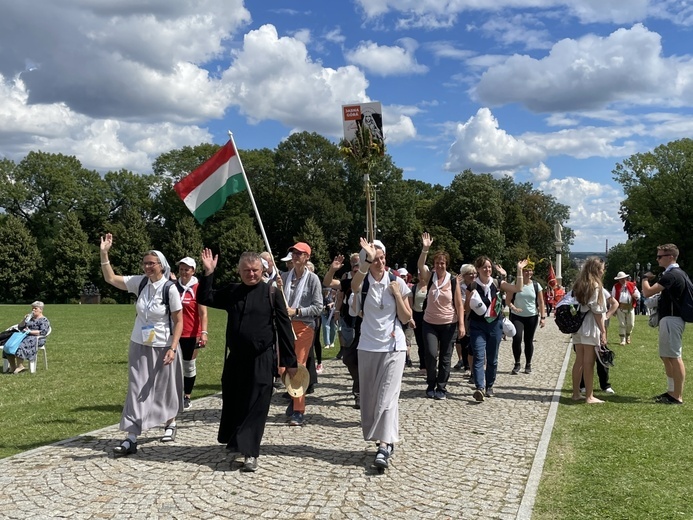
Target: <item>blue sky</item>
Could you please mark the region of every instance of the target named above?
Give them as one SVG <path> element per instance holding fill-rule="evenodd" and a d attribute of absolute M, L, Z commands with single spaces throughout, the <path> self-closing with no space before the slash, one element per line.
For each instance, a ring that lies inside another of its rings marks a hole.
<path fill-rule="evenodd" d="M 315 131 L 336 142 L 342 134 L 341 104 L 379 100 L 382 104 L 387 150 L 406 177 L 448 186 L 454 175 L 466 169 L 529 182 L 571 207 L 570 225 L 577 233 L 573 251 L 601 251 L 625 240 L 617 208 L 624 195 L 610 173 L 625 157 L 692 134 L 693 62 L 690 49 L 693 2 L 682 0 L 412 0 L 290 1 L 194 0 L 161 1 L 0 0 L 0 155 L 18 161 L 32 149 L 76 155 L 86 167 L 103 171 L 125 169 L 148 173 L 156 156 L 171 149 L 207 142 L 223 143 L 230 129 L 240 149 L 275 147 L 293 131 Z"/>

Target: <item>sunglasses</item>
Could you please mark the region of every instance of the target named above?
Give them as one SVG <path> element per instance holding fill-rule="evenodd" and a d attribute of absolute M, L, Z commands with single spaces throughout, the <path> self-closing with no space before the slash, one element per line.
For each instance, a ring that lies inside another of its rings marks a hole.
<path fill-rule="evenodd" d="M 656 255 L 656 259 L 658 260 L 664 257 L 673 256 L 670 254 L 663 254 L 661 255 Z"/>

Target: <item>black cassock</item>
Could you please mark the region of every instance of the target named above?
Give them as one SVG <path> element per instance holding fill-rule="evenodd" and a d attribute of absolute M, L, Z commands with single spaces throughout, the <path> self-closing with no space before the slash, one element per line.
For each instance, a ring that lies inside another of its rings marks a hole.
<path fill-rule="evenodd" d="M 198 303 L 209 307 L 226 310 L 228 314 L 226 337 L 226 355 L 222 377 L 222 412 L 217 442 L 226 444 L 230 450 L 239 452 L 246 456 L 258 457 L 273 390 L 274 359 L 273 352 L 275 334 L 272 322 L 273 313 L 279 350 L 280 367 L 297 367 L 292 328 L 283 297 L 277 288 L 274 295 L 274 313 L 270 299 L 270 286 L 262 281 L 255 285 L 233 284 L 213 290 L 213 274 L 201 277 L 197 295 Z"/>

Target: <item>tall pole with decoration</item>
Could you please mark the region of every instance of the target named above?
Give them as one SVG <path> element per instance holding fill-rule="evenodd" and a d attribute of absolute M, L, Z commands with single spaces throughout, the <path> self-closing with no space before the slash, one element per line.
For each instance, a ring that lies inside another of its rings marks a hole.
<path fill-rule="evenodd" d="M 384 154 L 384 145 L 381 104 L 377 102 L 342 105 L 344 137 L 340 147 L 342 153 L 363 176 L 364 187 L 366 222 L 366 239 L 371 243 L 375 238 L 376 230 L 374 200 L 374 187 L 371 180 L 371 174 L 374 168 Z"/>
<path fill-rule="evenodd" d="M 561 222 L 557 220 L 554 226 L 555 238 L 556 239 L 554 243 L 556 255 L 555 261 L 556 267 L 556 279 L 558 286 L 562 286 L 562 249 L 564 244 L 562 240 L 562 227 Z"/>

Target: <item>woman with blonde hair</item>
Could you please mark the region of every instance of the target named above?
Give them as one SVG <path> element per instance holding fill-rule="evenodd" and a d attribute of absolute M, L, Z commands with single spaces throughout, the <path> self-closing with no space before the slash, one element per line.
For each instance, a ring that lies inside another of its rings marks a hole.
<path fill-rule="evenodd" d="M 572 339 L 576 354 L 576 358 L 572 370 L 572 378 L 573 384 L 572 399 L 577 401 L 584 398 L 580 394 L 580 379 L 584 377 L 586 403 L 590 404 L 603 403 L 603 401 L 594 397 L 593 390 L 594 366 L 596 353 L 594 348 L 607 342 L 604 318 L 607 304 L 603 292 L 602 278 L 604 271 L 604 261 L 597 257 L 589 257 L 582 268 L 573 286 L 572 293 L 574 297 L 580 305 L 580 312 L 586 313 L 580 329 L 572 335 Z"/>

